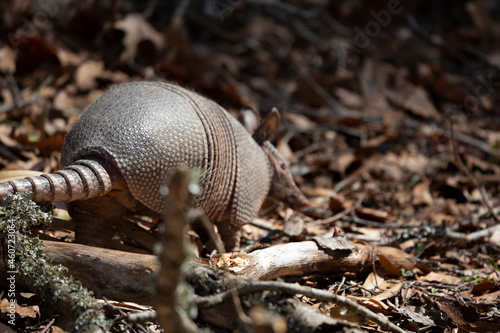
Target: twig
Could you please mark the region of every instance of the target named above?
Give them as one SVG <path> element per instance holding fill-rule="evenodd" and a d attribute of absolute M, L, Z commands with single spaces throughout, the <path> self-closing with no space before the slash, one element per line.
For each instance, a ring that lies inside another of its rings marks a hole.
<path fill-rule="evenodd" d="M 6 78 L 6 80 L 9 85 L 14 100 L 14 104 L 16 108 L 20 108 L 20 106 L 22 102 L 22 100 L 20 96 L 20 92 L 19 87 L 16 82 L 12 74 L 9 73 Z"/>
<path fill-rule="evenodd" d="M 120 320 L 121 324 L 128 328 L 129 331 L 133 330 L 134 327 L 145 333 L 150 333 L 146 330 L 139 324 L 149 321 L 155 321 L 157 317 L 155 311 L 139 311 L 130 313 L 127 313 L 121 308 L 110 303 L 108 301 L 104 296 L 103 298 L 105 302 L 104 307 L 121 315 L 116 320 Z M 153 312 L 153 315 L 148 315 L 149 312 Z"/>
<path fill-rule="evenodd" d="M 256 221 L 252 221 L 250 224 L 253 226 L 266 231 L 276 233 L 282 233 L 282 230 L 281 230 L 271 227 L 265 225 L 257 222 Z"/>
<path fill-rule="evenodd" d="M 22 101 L 19 94 L 19 88 L 15 82 L 9 82 L 12 92 L 14 96 L 14 104 L 5 104 L 0 107 L 0 114 L 3 113 L 9 112 L 15 109 L 19 109 L 32 104 L 36 102 L 39 98 L 41 89 L 49 84 L 53 77 L 49 75 L 47 78 L 45 78 L 34 92 L 31 98 L 25 101 Z"/>
<path fill-rule="evenodd" d="M 475 177 L 472 174 L 464 164 L 459 155 L 454 133 L 453 124 L 451 117 L 450 118 L 450 125 L 451 139 L 453 150 L 454 155 L 456 163 L 459 168 L 480 191 L 481 196 L 483 200 L 483 203 L 488 209 L 497 222 L 500 222 L 500 219 L 493 208 L 483 185 L 479 184 Z"/>
<path fill-rule="evenodd" d="M 153 15 L 158 4 L 158 0 L 149 0 L 146 8 L 143 13 L 143 16 L 146 18 L 151 18 L 152 14 Z"/>
<path fill-rule="evenodd" d="M 291 18 L 289 23 L 294 31 L 303 39 L 308 42 L 315 46 L 322 52 L 329 50 L 331 50 L 331 46 L 326 42 L 324 38 L 320 37 L 312 31 L 310 29 L 306 23 L 301 20 L 293 18 Z"/>
<path fill-rule="evenodd" d="M 300 109 L 295 109 L 294 112 L 313 118 L 320 117 L 335 120 L 341 120 L 347 117 L 350 118 L 355 118 L 367 123 L 385 126 L 382 117 L 370 116 L 364 115 L 360 112 L 354 110 L 344 111 L 335 115 L 325 109 L 316 109 L 302 108 Z M 500 152 L 494 149 L 482 141 L 460 132 L 455 132 L 455 136 L 456 140 L 462 143 L 470 145 L 489 155 L 499 158 L 500 156 Z M 396 122 L 393 124 L 395 128 L 402 130 L 419 130 L 424 127 L 429 127 L 429 125 L 416 120 L 407 118 L 403 121 Z M 316 127 L 310 130 L 304 130 L 291 127 L 290 129 L 298 132 L 305 133 L 321 130 L 331 130 L 331 127 L 325 127 Z M 441 132 L 441 128 L 435 126 L 431 128 L 433 132 Z M 448 131 L 444 132 L 445 137 L 450 138 L 452 134 Z"/>
<path fill-rule="evenodd" d="M 324 219 L 318 220 L 311 222 L 306 222 L 305 224 L 308 226 L 320 225 L 329 224 L 338 220 L 349 213 L 351 209 L 351 207 L 348 207 L 342 211 L 330 217 Z"/>
<path fill-rule="evenodd" d="M 266 5 L 270 7 L 274 7 L 278 9 L 293 15 L 298 16 L 304 19 L 310 20 L 316 18 L 318 14 L 318 7 L 312 7 L 311 9 L 307 9 L 294 6 L 285 2 L 278 1 L 274 0 L 251 0 L 251 2 L 262 5 Z"/>
<path fill-rule="evenodd" d="M 51 327 L 54 323 L 55 322 L 55 318 L 52 318 L 42 331 L 39 333 L 47 333 Z"/>
<path fill-rule="evenodd" d="M 386 317 L 381 316 L 345 297 L 325 291 L 303 286 L 294 285 L 282 282 L 270 281 L 249 281 L 249 283 L 243 286 L 237 288 L 238 294 L 245 294 L 267 290 L 278 291 L 290 294 L 301 294 L 325 302 L 332 302 L 342 306 L 344 306 L 366 318 L 375 322 L 380 325 L 388 328 L 391 332 L 404 333 L 406 331 L 390 322 Z M 209 307 L 221 303 L 230 296 L 231 290 L 213 296 L 199 297 L 197 300 L 197 305 L 201 307 Z"/>
<path fill-rule="evenodd" d="M 152 321 L 156 321 L 157 317 L 157 315 L 156 311 L 144 311 L 140 312 L 136 312 L 127 314 L 127 316 L 128 322 L 133 323 L 141 323 L 149 321 L 154 322 Z"/>
<path fill-rule="evenodd" d="M 468 217 L 462 220 L 462 223 L 468 223 L 472 221 L 477 221 L 485 217 L 489 214 L 490 214 L 488 209 L 487 208 L 483 209 L 474 215 Z M 500 213 L 500 207 L 497 207 L 493 209 L 495 213 L 498 214 Z"/>
<path fill-rule="evenodd" d="M 292 67 L 306 82 L 318 95 L 320 97 L 329 105 L 335 116 L 340 116 L 341 114 L 340 110 L 340 106 L 336 99 L 330 94 L 322 87 L 308 74 L 306 70 L 301 67 L 297 64 L 292 64 Z"/>
<path fill-rule="evenodd" d="M 492 235 L 495 231 L 500 230 L 500 224 L 497 224 L 497 225 L 481 230 L 467 234 L 462 233 L 454 231 L 449 228 L 446 229 L 446 236 L 452 239 L 462 239 L 466 241 L 471 242 L 475 241 L 483 237 L 488 237 Z"/>
<path fill-rule="evenodd" d="M 200 27 L 209 32 L 223 39 L 236 43 L 240 43 L 244 41 L 246 46 L 254 50 L 258 49 L 262 49 L 261 42 L 253 37 L 236 32 L 221 28 L 221 26 L 213 23 L 207 19 L 203 16 L 196 13 L 192 11 L 188 11 L 187 15 L 190 19 L 200 25 Z"/>
<path fill-rule="evenodd" d="M 307 146 L 300 150 L 296 151 L 293 153 L 294 157 L 298 159 L 301 158 L 318 150 L 331 147 L 331 142 L 326 141 L 328 142 L 315 142 Z M 317 130 L 317 128 L 314 129 Z"/>
<path fill-rule="evenodd" d="M 418 23 L 413 15 L 408 12 L 405 12 L 405 17 L 410 28 L 420 37 L 433 45 L 444 49 L 454 55 L 458 59 L 460 59 L 463 63 L 467 63 L 466 59 L 462 53 L 467 53 L 472 55 L 481 62 L 486 65 L 500 72 L 500 67 L 496 64 L 489 60 L 487 56 L 476 49 L 468 46 L 452 46 L 449 44 L 432 38 L 427 31 L 424 30 Z"/>
<path fill-rule="evenodd" d="M 181 0 L 174 13 L 174 16 L 177 17 L 184 17 L 185 14 L 187 9 L 190 2 L 190 0 Z"/>
<path fill-rule="evenodd" d="M 355 181 L 351 178 L 347 177 L 348 178 L 345 178 L 336 184 L 332 191 L 332 194 L 335 195 L 339 193 L 344 187 L 349 185 Z"/>
<path fill-rule="evenodd" d="M 454 133 L 456 139 L 461 142 L 472 146 L 484 152 L 493 156 L 499 157 L 499 152 L 494 150 L 494 149 L 483 141 L 473 138 L 463 133 L 457 132 Z M 445 133 L 446 136 L 451 136 L 449 132 Z"/>

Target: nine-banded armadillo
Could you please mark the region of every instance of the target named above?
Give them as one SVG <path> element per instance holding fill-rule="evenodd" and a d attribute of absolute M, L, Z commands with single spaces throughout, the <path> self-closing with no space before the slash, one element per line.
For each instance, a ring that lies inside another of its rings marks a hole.
<path fill-rule="evenodd" d="M 173 171 L 181 165 L 202 169 L 200 194 L 194 198 L 195 205 L 201 208 L 216 225 L 227 250 L 235 250 L 239 248 L 241 226 L 250 222 L 255 217 L 267 194 L 285 202 L 293 208 L 307 207 L 307 200 L 295 184 L 284 159 L 268 141 L 274 135 L 280 122 L 279 113 L 275 110 L 260 124 L 252 137 L 242 124 L 216 103 L 193 92 L 173 84 L 158 82 L 138 82 L 122 84 L 109 90 L 90 106 L 67 135 L 61 157 L 61 170 L 38 177 L 29 177 L 0 184 L 0 199 L 14 192 L 31 192 L 31 198 L 38 202 L 68 201 L 68 211 L 77 224 L 76 236 L 78 241 L 98 245 L 105 245 L 111 238 L 114 232 L 112 225 L 114 221 L 130 214 L 142 214 L 161 218 L 166 209 L 165 204 L 164 187 Z"/>

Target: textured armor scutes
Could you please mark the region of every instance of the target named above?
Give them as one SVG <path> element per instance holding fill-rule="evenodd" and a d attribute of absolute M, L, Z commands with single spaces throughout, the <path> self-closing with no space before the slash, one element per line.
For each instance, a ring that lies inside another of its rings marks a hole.
<path fill-rule="evenodd" d="M 233 225 L 240 226 L 250 223 L 253 218 L 257 215 L 260 208 L 269 191 L 272 176 L 272 172 L 268 157 L 243 127 L 233 117 L 231 123 L 233 127 L 236 144 L 237 155 L 236 162 L 237 160 L 235 187 L 233 202 L 234 202 L 231 219 Z"/>
<path fill-rule="evenodd" d="M 98 156 L 118 170 L 134 197 L 149 208 L 157 212 L 163 212 L 165 197 L 159 193 L 165 182 L 165 178 L 173 168 L 182 164 L 191 167 L 203 167 L 206 154 L 206 135 L 203 125 L 189 100 L 180 94 L 167 92 L 168 85 L 142 83 L 121 85 L 108 91 L 89 107 L 67 136 L 61 158 L 61 165 L 66 166 L 83 157 L 91 155 Z"/>
<path fill-rule="evenodd" d="M 117 170 L 136 200 L 156 212 L 163 213 L 165 200 L 161 188 L 167 184 L 174 170 L 181 165 L 202 169 L 201 195 L 195 198 L 195 205 L 202 208 L 212 221 L 230 221 L 237 225 L 248 224 L 258 211 L 269 187 L 269 163 L 264 153 L 242 126 L 220 106 L 200 95 L 175 85 L 159 82 L 140 82 L 121 85 L 108 91 L 88 109 L 67 136 L 62 155 L 61 166 L 67 166 L 84 157 L 95 156 L 109 165 L 108 170 Z"/>

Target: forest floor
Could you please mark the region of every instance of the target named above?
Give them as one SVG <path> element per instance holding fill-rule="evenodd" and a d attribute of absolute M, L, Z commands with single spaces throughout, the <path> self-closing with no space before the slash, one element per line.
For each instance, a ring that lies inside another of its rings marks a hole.
<path fill-rule="evenodd" d="M 233 113 L 247 105 L 266 115 L 274 106 L 282 112 L 283 125 L 275 144 L 290 162 L 295 181 L 309 199 L 311 207 L 300 214 L 282 206 L 269 209 L 250 226 L 244 226 L 244 252 L 252 248 L 300 241 L 341 230 L 349 240 L 399 249 L 416 259 L 412 269 L 390 270 L 390 259 L 364 274 L 306 274 L 282 279 L 343 295 L 384 316 L 403 329 L 414 332 L 500 332 L 500 5 L 493 1 L 334 1 L 286 1 L 272 0 L 139 2 L 125 1 L 44 1 L 13 0 L 0 2 L 0 167 L 5 170 L 28 170 L 51 172 L 58 169 L 64 137 L 85 109 L 109 87 L 122 82 L 149 79 L 173 81 L 208 96 Z M 13 330 L 64 332 L 64 326 L 50 320 L 58 315 L 44 309 L 43 301 L 30 294 L 18 294 L 17 326 Z M 348 318 L 334 304 L 303 296 L 299 299 L 333 317 Z M 0 321 L 7 326 L 10 301 L 5 293 L 0 303 Z M 366 333 L 384 331 L 378 325 L 352 317 Z M 52 230 L 52 234 L 71 242 L 72 234 Z M 56 215 L 64 217 L 67 213 L 61 208 Z M 282 231 L 291 224 L 292 233 Z"/>

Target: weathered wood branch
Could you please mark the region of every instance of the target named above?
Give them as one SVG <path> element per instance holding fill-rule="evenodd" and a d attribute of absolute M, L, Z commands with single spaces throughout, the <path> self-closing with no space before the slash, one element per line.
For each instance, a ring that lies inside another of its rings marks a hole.
<path fill-rule="evenodd" d="M 356 273 L 364 273 L 372 270 L 373 259 L 378 263 L 382 257 L 384 261 L 392 255 L 391 262 L 401 268 L 411 269 L 414 259 L 402 251 L 390 248 L 375 248 L 363 243 L 354 243 L 352 250 L 348 251 L 342 246 L 337 250 L 331 247 L 327 249 L 316 240 L 275 246 L 245 254 L 241 253 L 226 254 L 218 261 L 218 265 L 226 265 L 230 262 L 243 262 L 247 264 L 232 265 L 231 269 L 240 268 L 237 277 L 221 270 L 193 261 L 189 265 L 187 280 L 195 290 L 196 295 L 203 296 L 213 295 L 232 285 L 245 285 L 246 278 L 273 279 L 280 276 L 297 276 L 305 274 L 336 274 L 348 271 Z M 124 300 L 146 304 L 152 304 L 152 274 L 159 268 L 154 256 L 93 247 L 77 244 L 46 241 L 46 252 L 54 257 L 54 262 L 65 265 L 73 276 L 82 282 L 84 286 L 94 291 L 97 297 L 104 297 L 116 300 Z M 235 329 L 241 326 L 231 302 L 224 302 L 208 309 L 200 309 L 200 319 L 221 327 Z M 290 320 L 299 307 L 308 307 L 290 299 L 288 295 L 278 295 L 271 293 L 276 297 L 272 300 L 267 296 L 261 296 L 261 302 L 272 302 L 287 319 L 289 325 L 293 325 Z M 293 323 L 300 326 L 301 331 L 313 331 L 313 326 L 324 325 L 329 328 L 346 324 L 317 313 L 318 318 L 314 323 L 305 321 Z M 249 309 L 253 304 L 248 304 L 244 306 Z M 7 280 L 0 276 L 2 282 Z"/>
<path fill-rule="evenodd" d="M 363 242 L 352 243 L 350 250 L 343 246 L 324 248 L 316 240 L 278 245 L 248 253 L 230 253 L 212 257 L 212 265 L 220 267 L 228 267 L 238 275 L 263 280 L 271 280 L 285 276 L 300 276 L 306 274 L 340 274 L 347 272 L 358 274 L 365 274 L 373 270 L 372 262 L 379 262 L 380 257 L 389 258 L 395 269 L 390 272 L 397 275 L 401 268 L 411 270 L 415 264 L 415 258 L 398 249 L 386 247 L 375 247 Z"/>
<path fill-rule="evenodd" d="M 354 248 L 350 253 L 343 249 L 336 251 L 332 249 L 327 253 L 319 248 L 315 241 L 307 241 L 274 246 L 246 254 L 242 253 L 236 253 L 226 254 L 216 265 L 229 265 L 230 269 L 238 268 L 236 274 L 242 277 L 250 277 L 264 280 L 268 280 L 284 276 L 299 276 L 305 274 L 336 274 L 347 272 L 362 274 L 372 270 L 372 259 L 378 262 L 382 253 L 385 258 L 388 252 L 396 253 L 399 257 L 390 261 L 398 268 L 412 269 L 414 262 L 413 257 L 399 250 L 391 248 L 373 247 L 363 243 L 354 243 Z M 97 297 L 105 297 L 110 299 L 131 301 L 143 304 L 151 304 L 152 273 L 159 268 L 154 256 L 93 247 L 77 244 L 45 241 L 46 252 L 54 258 L 54 262 L 66 266 L 72 275 L 94 292 Z M 5 279 L 1 276 L 0 282 L 5 284 Z M 229 262 L 240 262 L 237 266 Z M 1 275 L 6 275 L 2 270 Z"/>

